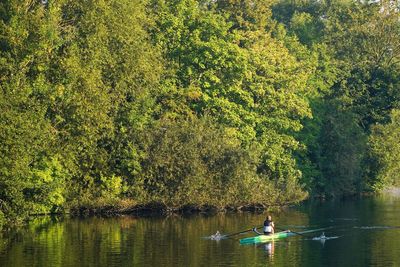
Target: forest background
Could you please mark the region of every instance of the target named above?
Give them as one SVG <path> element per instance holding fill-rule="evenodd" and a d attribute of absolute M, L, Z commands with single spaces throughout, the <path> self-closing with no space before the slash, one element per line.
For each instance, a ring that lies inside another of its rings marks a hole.
<path fill-rule="evenodd" d="M 121 210 L 157 203 L 168 209 L 181 209 L 187 207 L 239 207 L 247 205 L 284 205 L 298 202 L 308 197 L 337 197 L 367 192 L 376 192 L 399 184 L 400 162 L 400 21 L 397 1 L 303 0 L 64 0 L 51 1 L 21 0 L 3 0 L 0 4 L 0 225 L 17 225 L 26 221 L 30 215 L 87 210 L 100 210 L 111 207 Z"/>

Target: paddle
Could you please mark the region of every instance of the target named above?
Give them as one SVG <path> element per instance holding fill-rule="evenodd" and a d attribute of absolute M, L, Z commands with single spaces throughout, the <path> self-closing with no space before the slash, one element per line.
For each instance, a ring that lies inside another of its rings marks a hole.
<path fill-rule="evenodd" d="M 245 233 L 251 231 L 253 231 L 254 228 L 250 228 L 252 229 L 248 229 L 243 231 L 230 234 L 226 235 L 224 235 L 225 239 L 227 237 L 229 237 L 240 234 Z M 256 229 L 261 228 L 262 226 L 260 227 L 256 227 Z"/>
<path fill-rule="evenodd" d="M 250 228 L 252 229 L 249 229 L 242 231 L 226 235 L 222 236 L 225 238 L 240 234 L 245 233 L 251 231 L 253 231 L 254 228 Z M 291 231 L 289 231 L 295 234 L 301 235 L 304 236 L 303 234 Z M 276 229 L 284 231 L 288 231 L 285 229 L 283 229 L 275 227 Z M 258 226 L 260 227 L 256 227 L 255 229 L 261 228 L 264 226 Z"/>
<path fill-rule="evenodd" d="M 224 238 L 230 237 L 236 235 L 244 233 L 251 231 L 253 231 L 254 228 L 250 228 L 252 229 L 249 229 L 238 232 L 226 235 L 223 235 Z M 308 236 L 298 232 L 292 231 L 290 229 L 290 232 L 301 236 L 308 237 Z M 284 229 L 276 227 L 274 228 L 279 230 L 286 231 L 288 230 L 286 229 Z M 322 230 L 330 228 L 330 227 L 326 228 L 321 228 L 316 230 Z M 256 229 L 264 227 L 262 226 L 258 226 L 260 227 L 256 227 Z"/>
<path fill-rule="evenodd" d="M 290 230 L 290 232 L 301 236 L 307 237 L 309 236 L 304 235 L 304 234 L 293 231 Z M 287 229 L 283 229 L 281 228 L 275 227 L 276 229 L 284 231 L 287 231 Z"/>
<path fill-rule="evenodd" d="M 306 237 L 310 237 L 306 235 L 304 235 L 304 233 L 308 233 L 320 231 L 328 229 L 333 228 L 332 226 L 329 227 L 322 228 L 316 229 L 315 229 L 304 231 L 302 233 L 291 231 L 289 232 L 293 232 L 292 233 Z M 277 229 L 285 231 L 285 229 L 277 228 Z"/>

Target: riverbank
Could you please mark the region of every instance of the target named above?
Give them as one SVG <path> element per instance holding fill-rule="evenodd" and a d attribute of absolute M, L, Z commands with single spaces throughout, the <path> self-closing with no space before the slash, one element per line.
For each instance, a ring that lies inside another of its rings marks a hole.
<path fill-rule="evenodd" d="M 104 205 L 92 204 L 94 203 L 71 207 L 69 213 L 74 216 L 86 216 L 97 215 L 114 216 L 130 214 L 141 216 L 152 214 L 166 215 L 174 213 L 180 214 L 203 213 L 214 213 L 232 211 L 232 212 L 253 211 L 276 210 L 292 204 L 291 203 L 268 205 L 260 203 L 251 203 L 240 205 L 228 205 L 224 206 L 206 205 L 200 205 L 190 204 L 179 206 L 169 206 L 163 203 L 158 202 L 138 203 L 132 200 L 121 200 L 111 204 Z"/>

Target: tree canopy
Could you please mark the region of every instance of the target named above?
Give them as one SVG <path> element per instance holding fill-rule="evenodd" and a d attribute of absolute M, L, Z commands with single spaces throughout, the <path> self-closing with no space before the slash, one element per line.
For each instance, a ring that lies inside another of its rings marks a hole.
<path fill-rule="evenodd" d="M 124 0 L 56 1 L 4 0 L 0 5 L 0 225 L 23 223 L 30 215 L 86 208 L 101 209 L 109 206 L 159 204 L 174 209 L 192 206 L 236 207 L 246 205 L 281 205 L 298 202 L 309 196 L 339 196 L 379 190 L 398 184 L 397 142 L 400 98 L 400 36 L 399 11 L 392 1 L 372 2 L 368 1 L 234 0 Z"/>

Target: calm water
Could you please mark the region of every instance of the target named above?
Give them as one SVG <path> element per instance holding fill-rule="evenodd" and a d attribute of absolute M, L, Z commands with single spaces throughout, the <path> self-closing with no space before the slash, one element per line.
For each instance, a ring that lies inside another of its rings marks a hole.
<path fill-rule="evenodd" d="M 203 266 L 363 266 L 400 266 L 400 229 L 391 226 L 400 226 L 400 197 L 382 196 L 359 200 L 306 204 L 273 214 L 277 226 L 295 231 L 325 227 L 331 227 L 325 231 L 325 236 L 338 237 L 324 242 L 311 239 L 321 233 L 308 233 L 309 237 L 299 236 L 260 245 L 240 245 L 238 239 L 251 234 L 238 235 L 234 238 L 216 241 L 205 238 L 218 230 L 223 233 L 233 233 L 261 224 L 266 214 L 242 213 L 207 215 L 180 216 L 141 218 L 126 216 L 117 218 L 61 219 L 42 218 L 38 219 L 27 227 L 0 239 L 0 266 L 41 266 Z"/>

